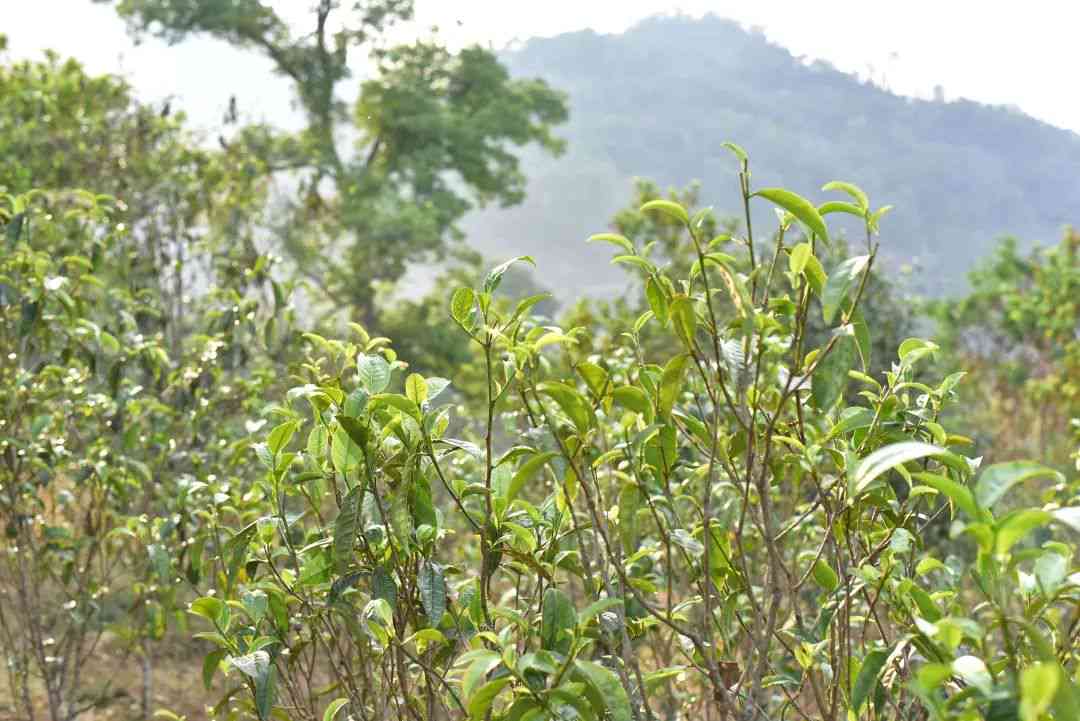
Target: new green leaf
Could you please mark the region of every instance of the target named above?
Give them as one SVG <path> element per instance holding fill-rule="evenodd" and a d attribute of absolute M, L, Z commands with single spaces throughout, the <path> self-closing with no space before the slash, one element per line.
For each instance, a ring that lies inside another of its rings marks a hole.
<path fill-rule="evenodd" d="M 826 224 L 816 208 L 811 202 L 795 193 L 782 188 L 763 188 L 752 195 L 762 197 L 789 212 L 804 224 L 811 231 L 824 241 L 828 243 L 828 234 Z"/>
<path fill-rule="evenodd" d="M 640 207 L 640 213 L 655 212 L 659 212 L 688 226 L 690 223 L 690 218 L 685 208 L 678 203 L 666 200 L 658 199 L 647 202 Z"/>

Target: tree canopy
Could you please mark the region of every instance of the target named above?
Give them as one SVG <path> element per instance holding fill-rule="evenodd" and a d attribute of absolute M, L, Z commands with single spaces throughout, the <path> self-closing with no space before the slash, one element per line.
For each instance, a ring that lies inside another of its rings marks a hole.
<path fill-rule="evenodd" d="M 276 224 L 277 235 L 301 275 L 316 287 L 311 303 L 373 323 L 376 317 L 375 299 L 379 285 L 397 281 L 411 262 L 444 257 L 449 244 L 461 238 L 460 221 L 469 209 L 491 203 L 510 205 L 522 200 L 525 180 L 513 149 L 531 143 L 556 154 L 563 148 L 551 129 L 568 118 L 564 97 L 541 80 L 512 79 L 495 54 L 475 46 L 452 54 L 434 38 L 391 47 L 382 39 L 386 29 L 412 16 L 412 0 L 366 0 L 342 9 L 337 1 L 321 0 L 310 10 L 310 27 L 293 27 L 268 3 L 253 0 L 225 3 L 215 0 L 120 0 L 115 6 L 136 34 L 152 33 L 174 43 L 199 33 L 269 57 L 278 73 L 290 82 L 305 116 L 305 128 L 294 134 L 263 126 L 243 128 L 235 141 L 260 160 L 266 172 L 290 172 L 299 184 Z M 351 90 L 342 88 L 354 76 L 353 67 L 366 61 L 372 68 Z"/>

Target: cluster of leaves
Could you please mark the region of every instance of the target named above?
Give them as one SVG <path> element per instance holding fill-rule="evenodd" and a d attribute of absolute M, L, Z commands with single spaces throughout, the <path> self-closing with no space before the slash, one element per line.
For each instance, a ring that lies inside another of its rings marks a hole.
<path fill-rule="evenodd" d="M 207 625 L 206 680 L 223 668 L 233 685 L 215 711 L 226 718 L 332 719 L 346 712 L 353 718 L 590 719 L 892 719 L 1065 721 L 1080 715 L 1080 582 L 1072 533 L 1080 530 L 1076 490 L 1052 469 L 1028 461 L 988 465 L 960 453 L 971 441 L 946 431 L 941 415 L 954 401 L 962 373 L 929 384 L 917 373 L 939 349 L 929 340 L 906 338 L 889 368 L 876 373 L 868 367 L 874 329 L 861 313 L 877 251 L 873 238 L 882 214 L 854 184 L 826 184 L 849 197 L 817 207 L 785 188 L 753 188 L 746 153 L 729 144 L 738 159 L 741 203 L 774 205 L 780 222 L 762 255 L 751 236 L 706 235 L 707 216 L 658 198 L 640 208 L 677 227 L 689 262 L 679 275 L 657 266 L 630 237 L 609 233 L 596 238 L 619 247 L 618 260 L 642 273 L 647 310 L 602 354 L 577 354 L 592 329 L 554 327 L 531 316 L 539 296 L 506 306 L 494 296 L 512 262 L 494 268 L 478 286 L 457 288 L 450 299 L 449 316 L 483 357 L 484 408 L 473 418 L 444 401 L 450 381 L 409 372 L 385 338 L 373 338 L 357 326 L 352 342 L 311 335 L 276 424 L 256 450 L 266 474 L 231 511 L 235 530 L 218 548 L 214 589 L 190 607 Z M 824 269 L 830 212 L 853 214 L 865 225 L 868 252 Z M 1002 508 L 1012 487 L 1050 478 L 1038 507 Z M 813 315 L 829 330 L 820 341 L 809 330 Z M 668 342 L 643 345 L 646 328 Z"/>
<path fill-rule="evenodd" d="M 937 303 L 931 310 L 939 324 L 942 342 L 951 352 L 950 362 L 961 365 L 972 374 L 971 396 L 958 423 L 964 423 L 1003 456 L 1038 453 L 1057 464 L 1063 464 L 1069 452 L 1067 422 L 1080 415 L 1080 234 L 1069 228 L 1058 245 L 1022 253 L 1013 239 L 1007 239 L 970 277 L 972 292 L 960 300 Z"/>
<path fill-rule="evenodd" d="M 144 236 L 119 219 L 128 217 L 119 201 L 81 191 L 0 196 L 3 251 L 0 260 L 0 384 L 5 390 L 0 401 L 0 626 L 10 691 L 21 718 L 34 719 L 41 707 L 52 721 L 67 721 L 108 698 L 113 690 L 85 680 L 104 633 L 110 633 L 141 658 L 144 679 L 143 714 L 151 714 L 154 646 L 172 626 L 187 634 L 186 605 L 202 584 L 203 550 L 216 528 L 217 506 L 244 487 L 251 473 L 247 455 L 263 395 L 279 381 L 267 359 L 288 332 L 267 332 L 288 326 L 289 312 L 272 301 L 265 310 L 245 284 L 215 286 L 186 302 L 180 320 L 160 311 L 168 304 L 145 273 Z M 270 260 L 261 256 L 256 267 L 269 267 Z"/>
<path fill-rule="evenodd" d="M 92 76 L 75 60 L 62 61 L 50 51 L 43 61 L 23 61 L 0 67 L 0 91 L 8 100 L 0 111 L 0 135 L 9 160 L 0 168 L 0 192 L 19 194 L 35 189 L 72 190 L 92 185 L 94 192 L 117 198 L 118 218 L 129 229 L 109 247 L 110 261 L 103 264 L 103 282 L 129 290 L 142 305 L 138 319 L 144 330 L 163 330 L 171 349 L 202 320 L 184 297 L 197 295 L 190 286 L 218 285 L 234 288 L 265 279 L 269 270 L 265 258 L 260 266 L 255 240 L 266 193 L 256 159 L 235 149 L 219 153 L 206 149 L 185 126 L 182 113 L 137 102 L 127 84 L 114 76 Z"/>
<path fill-rule="evenodd" d="M 451 54 L 433 41 L 387 51 L 377 41 L 388 24 L 411 14 L 411 2 L 358 3 L 349 17 L 357 25 L 332 32 L 326 24 L 337 3 L 321 3 L 312 11 L 318 27 L 312 38 L 287 36 L 285 24 L 261 3 L 121 2 L 119 9 L 135 26 L 167 32 L 173 40 L 200 31 L 267 52 L 296 86 L 310 125 L 295 136 L 259 126 L 242 126 L 218 148 L 208 148 L 167 101 L 159 107 L 139 102 L 121 78 L 89 75 L 79 63 L 49 52 L 43 61 L 0 66 L 0 143 L 7 151 L 0 172 L 0 311 L 3 395 L 0 416 L 0 519 L 4 531 L 0 613 L 7 678 L 19 718 L 71 719 L 115 693 L 87 682 L 87 660 L 97 658 L 103 633 L 127 646 L 142 661 L 142 716 L 152 713 L 154 648 L 174 627 L 187 637 L 187 602 L 205 592 L 220 557 L 220 514 L 245 505 L 244 494 L 260 470 L 248 462 L 247 448 L 295 350 L 290 278 L 306 278 L 317 286 L 305 305 L 341 316 L 374 318 L 374 290 L 392 286 L 408 262 L 445 251 L 458 219 L 472 203 L 519 201 L 524 181 L 512 148 L 533 141 L 556 153 L 562 145 L 549 132 L 566 114 L 561 96 L 541 83 L 512 80 L 491 53 L 477 49 Z M 465 340 L 433 334 L 424 303 L 399 303 L 386 320 L 429 367 L 452 366 L 468 357 Z M 347 49 L 366 44 L 380 67 L 349 112 L 335 98 L 335 85 L 348 76 Z M 302 201 L 274 215 L 270 181 L 283 172 L 300 182 Z M 340 131 L 347 123 L 363 137 L 355 158 L 339 156 Z M 339 240 L 352 236 L 351 266 L 340 263 Z M 235 103 L 225 124 L 240 122 Z M 75 189 L 93 184 L 98 196 Z"/>
<path fill-rule="evenodd" d="M 612 223 L 613 234 L 634 239 L 641 248 L 640 254 L 665 269 L 668 274 L 678 277 L 687 273 L 695 260 L 693 248 L 683 241 L 683 228 L 677 219 L 640 210 L 653 200 L 666 200 L 680 204 L 690 213 L 702 212 L 699 232 L 703 237 L 716 238 L 722 233 L 730 237 L 739 233 L 739 222 L 730 217 L 720 221 L 700 203 L 700 183 L 694 183 L 682 189 L 669 189 L 665 194 L 652 180 L 636 179 L 631 205 L 615 213 Z M 885 368 L 899 343 L 914 332 L 919 305 L 903 294 L 902 287 L 876 270 L 867 277 L 867 288 L 861 303 L 861 312 L 876 328 L 866 357 L 867 367 L 875 371 Z M 580 300 L 567 315 L 567 324 L 589 326 L 597 331 L 579 347 L 587 347 L 590 352 L 605 352 L 605 341 L 630 331 L 640 313 L 648 308 L 648 300 L 637 283 L 628 292 L 610 301 L 588 298 Z M 828 246 L 817 249 L 822 264 L 838 265 L 852 256 L 848 244 L 841 238 L 834 237 Z M 828 335 L 830 328 L 814 314 L 808 320 L 808 336 L 818 343 Z M 648 326 L 638 333 L 649 351 L 654 340 L 661 347 L 667 342 L 662 333 L 653 333 Z M 833 202 L 821 206 L 822 213 L 844 212 L 844 205 Z M 632 272 L 632 261 L 618 256 L 612 262 Z M 609 240 L 606 234 L 591 236 L 594 241 Z M 647 285 L 647 278 L 641 278 L 640 284 Z"/>

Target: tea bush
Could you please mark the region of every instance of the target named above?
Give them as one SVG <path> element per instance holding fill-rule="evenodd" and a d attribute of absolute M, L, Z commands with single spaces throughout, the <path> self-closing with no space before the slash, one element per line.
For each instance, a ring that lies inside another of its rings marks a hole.
<path fill-rule="evenodd" d="M 265 475 L 249 487 L 221 498 L 207 533 L 191 614 L 201 617 L 210 650 L 201 671 L 208 686 L 222 672 L 230 685 L 213 712 L 214 718 L 353 719 L 949 719 L 1074 719 L 1080 717 L 1077 681 L 1080 585 L 1073 532 L 1080 530 L 1077 490 L 1056 470 L 1023 460 L 987 466 L 963 453 L 970 442 L 944 428 L 941 414 L 954 403 L 962 372 L 926 383 L 921 371 L 939 347 L 927 339 L 904 339 L 889 369 L 871 376 L 866 367 L 875 328 L 862 312 L 884 207 L 875 210 L 859 187 L 838 181 L 823 186 L 842 195 L 818 207 L 785 188 L 753 188 L 746 153 L 729 144 L 737 162 L 746 233 L 709 236 L 710 216 L 660 198 L 641 207 L 676 227 L 689 261 L 682 274 L 655 263 L 632 239 L 608 232 L 591 238 L 616 247 L 615 261 L 641 273 L 648 310 L 602 355 L 579 355 L 575 349 L 594 330 L 537 323 L 529 312 L 542 296 L 507 304 L 496 295 L 509 262 L 493 269 L 481 285 L 454 290 L 447 315 L 482 359 L 484 404 L 477 418 L 459 414 L 450 380 L 411 373 L 390 342 L 355 325 L 350 340 L 305 334 L 304 359 L 290 366 L 291 388 L 272 410 L 278 421 L 255 448 Z M 863 219 L 866 251 L 826 270 L 827 216 L 840 211 Z M 779 224 L 763 241 L 750 229 L 750 204 L 775 205 Z M 1039 507 L 1006 508 L 1009 490 L 1020 484 L 1043 484 Z M 811 343 L 811 319 L 830 328 L 824 343 Z"/>
<path fill-rule="evenodd" d="M 52 721 L 66 721 L 112 699 L 115 688 L 92 672 L 105 636 L 119 640 L 137 659 L 123 669 L 122 683 L 142 678 L 139 704 L 146 719 L 153 713 L 155 645 L 166 641 L 168 631 L 189 635 L 186 608 L 200 579 L 204 546 L 218 533 L 215 508 L 237 488 L 245 488 L 255 476 L 248 462 L 254 418 L 278 377 L 262 360 L 288 338 L 289 313 L 270 304 L 265 310 L 238 285 L 209 287 L 187 303 L 186 337 L 162 318 L 138 271 L 145 259 L 136 253 L 118 201 L 84 192 L 52 192 L 0 197 L 0 485 L 0 640 L 10 695 L 21 719 L 34 720 L 39 709 Z M 267 274 L 269 260 L 264 256 L 246 277 L 253 285 Z M 270 345 L 260 354 L 250 352 L 263 343 Z"/>

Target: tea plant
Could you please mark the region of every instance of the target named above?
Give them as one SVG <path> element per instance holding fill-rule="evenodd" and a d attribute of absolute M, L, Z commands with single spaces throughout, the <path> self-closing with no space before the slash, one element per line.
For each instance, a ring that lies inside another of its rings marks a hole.
<path fill-rule="evenodd" d="M 277 313 L 277 333 L 263 324 L 269 314 L 239 286 L 213 289 L 191 303 L 185 342 L 169 342 L 185 334 L 154 313 L 154 296 L 129 273 L 130 286 L 121 282 L 131 243 L 121 206 L 110 198 L 82 192 L 0 196 L 0 406 L 0 640 L 9 691 L 20 718 L 66 721 L 110 700 L 118 690 L 112 683 L 142 680 L 139 702 L 144 719 L 153 713 L 155 645 L 165 640 L 170 626 L 188 637 L 186 608 L 201 583 L 203 545 L 214 535 L 216 510 L 251 474 L 246 460 L 257 399 L 277 380 L 265 365 L 240 357 L 260 342 L 280 343 L 289 313 Z M 105 638 L 128 650 L 123 677 L 103 680 L 96 670 Z"/>
<path fill-rule="evenodd" d="M 1080 717 L 1077 677 L 1080 583 L 1070 529 L 1080 530 L 1078 498 L 1057 471 L 1027 461 L 981 466 L 941 423 L 963 374 L 928 383 L 914 375 L 939 348 L 930 340 L 906 339 L 886 372 L 866 373 L 874 329 L 861 312 L 878 249 L 876 234 L 887 207 L 875 210 L 859 187 L 836 181 L 823 187 L 842 196 L 818 206 L 786 189 L 753 187 L 746 153 L 729 144 L 737 160 L 746 234 L 706 235 L 710 215 L 658 198 L 641 207 L 676 224 L 691 261 L 683 274 L 657 264 L 629 238 L 608 233 L 593 237 L 619 249 L 615 261 L 641 272 L 648 309 L 606 354 L 581 357 L 574 348 L 592 329 L 540 325 L 529 314 L 541 295 L 505 306 L 495 295 L 510 261 L 492 270 L 480 287 L 455 290 L 448 314 L 482 359 L 485 389 L 480 418 L 460 417 L 449 380 L 412 374 L 387 341 L 356 327 L 352 341 L 307 334 L 306 359 L 292 368 L 294 386 L 273 411 L 280 421 L 255 449 L 266 475 L 218 515 L 235 530 L 207 544 L 213 590 L 191 604 L 212 647 L 202 669 L 207 685 L 224 670 L 231 686 L 212 713 L 220 718 L 599 719 L 1070 719 Z M 826 271 L 820 260 L 830 241 L 825 218 L 838 211 L 863 219 L 866 251 Z M 1010 488 L 1049 478 L 1041 507 L 1000 510 Z M 763 241 L 750 226 L 750 205 L 775 205 L 780 223 Z M 810 319 L 817 314 L 830 331 L 823 343 L 811 343 Z M 640 342 L 645 332 L 666 336 L 665 344 Z"/>

